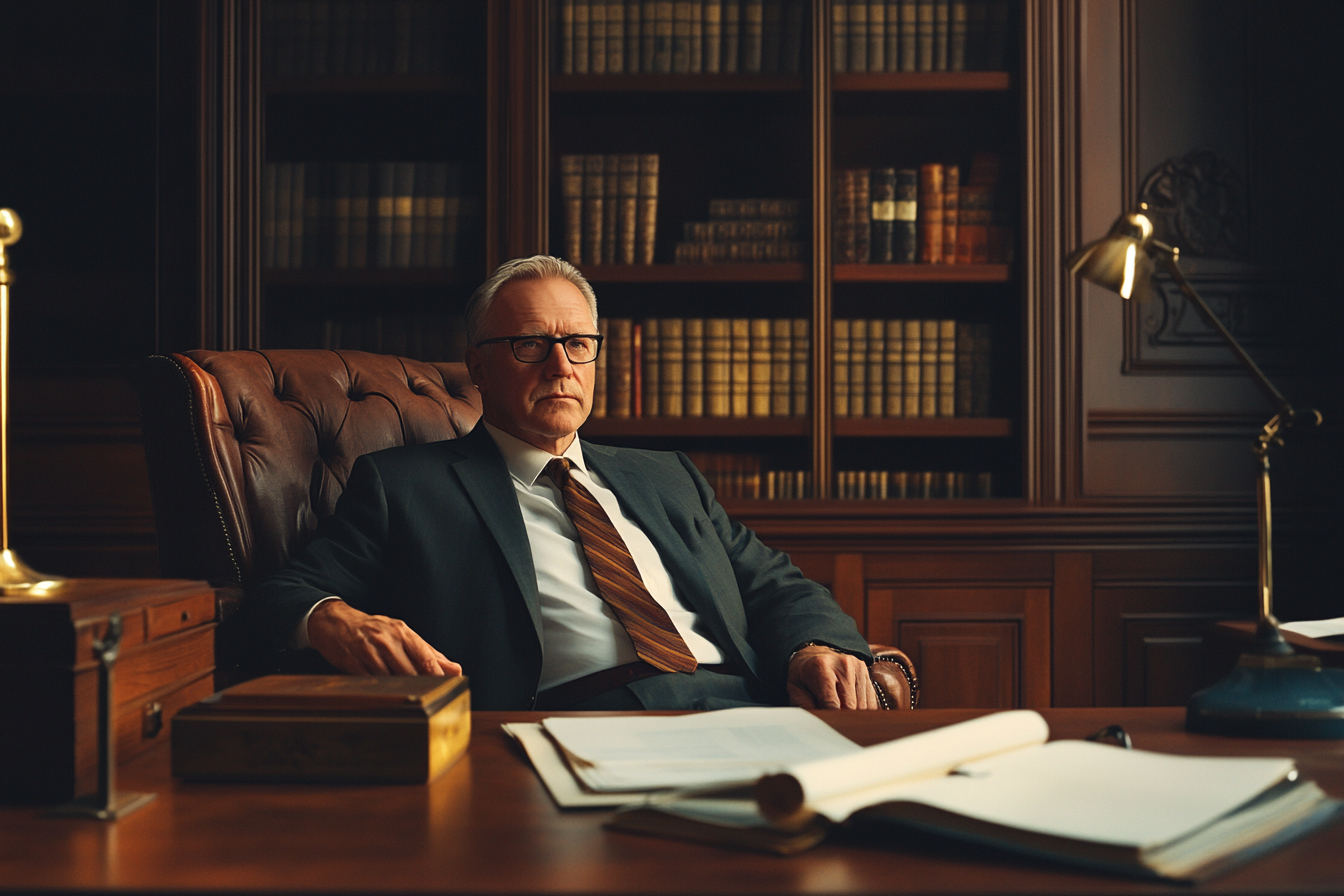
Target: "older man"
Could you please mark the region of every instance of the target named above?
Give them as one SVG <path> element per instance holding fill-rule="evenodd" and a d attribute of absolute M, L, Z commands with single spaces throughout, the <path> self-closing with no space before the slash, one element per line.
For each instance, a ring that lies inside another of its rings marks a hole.
<path fill-rule="evenodd" d="M 580 441 L 576 434 L 591 410 L 595 360 L 601 349 L 594 292 L 577 270 L 563 260 L 540 256 L 505 263 L 475 292 L 468 306 L 468 368 L 482 398 L 482 423 L 461 439 L 376 452 L 357 461 L 333 518 L 288 567 L 258 588 L 253 601 L 275 641 L 314 649 L 343 672 L 373 674 L 470 674 L 474 706 L 483 709 L 671 709 L 791 702 L 802 706 L 878 708 L 867 670 L 868 646 L 827 591 L 725 514 L 698 472 L 681 453 L 609 448 Z"/>

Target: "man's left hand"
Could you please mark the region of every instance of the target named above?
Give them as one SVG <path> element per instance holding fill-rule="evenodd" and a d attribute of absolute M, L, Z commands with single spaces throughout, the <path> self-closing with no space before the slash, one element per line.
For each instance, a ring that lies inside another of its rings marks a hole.
<path fill-rule="evenodd" d="M 805 708 L 878 710 L 880 705 L 866 666 L 861 659 L 818 645 L 809 645 L 796 652 L 790 660 L 787 677 L 787 689 L 791 704 Z"/>

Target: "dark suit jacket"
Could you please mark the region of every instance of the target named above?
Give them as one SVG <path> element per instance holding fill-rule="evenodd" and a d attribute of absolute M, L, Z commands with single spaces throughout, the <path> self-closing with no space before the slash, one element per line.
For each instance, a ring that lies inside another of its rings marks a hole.
<path fill-rule="evenodd" d="M 525 709 L 533 706 L 542 664 L 542 626 L 532 554 L 510 474 L 492 438 L 482 425 L 461 439 L 377 451 L 358 459 L 333 516 L 286 568 L 258 587 L 249 602 L 274 646 L 282 647 L 309 608 L 324 596 L 337 595 L 360 610 L 401 619 L 452 660 L 460 662 L 471 681 L 474 708 Z M 582 444 L 583 454 L 656 547 L 680 594 L 751 687 L 782 703 L 788 654 L 804 641 L 819 641 L 872 660 L 865 641 L 825 588 L 805 578 L 786 555 L 766 547 L 746 528 L 729 520 L 695 466 L 682 454 Z M 689 676 L 660 676 L 658 688 L 672 687 Z"/>

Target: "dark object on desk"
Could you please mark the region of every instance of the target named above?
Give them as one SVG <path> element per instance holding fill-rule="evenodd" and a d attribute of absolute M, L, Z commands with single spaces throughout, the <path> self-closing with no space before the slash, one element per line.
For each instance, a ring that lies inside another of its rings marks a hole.
<path fill-rule="evenodd" d="M 470 740 L 470 694 L 466 677 L 413 676 L 415 677 L 333 676 L 264 676 L 215 694 L 179 713 L 172 742 L 172 767 L 174 776 L 213 781 L 363 781 L 385 783 L 427 783 L 446 771 L 466 750 Z"/>
<path fill-rule="evenodd" d="M 98 666 L 92 642 L 106 638 L 109 615 L 119 612 L 124 622 L 113 692 L 115 751 L 123 764 L 167 737 L 176 711 L 212 693 L 215 592 L 204 582 L 176 580 L 73 579 L 49 594 L 32 593 L 0 597 L 0 801 L 56 804 L 94 793 L 98 788 Z"/>
<path fill-rule="evenodd" d="M 236 614 L 243 591 L 275 573 L 333 510 L 356 457 L 380 449 L 456 438 L 472 430 L 480 415 L 479 397 L 462 363 L 433 363 L 355 351 L 285 350 L 216 352 L 203 350 L 149 358 L 138 377 L 145 445 L 163 573 L 208 580 L 220 587 L 219 682 L 221 688 L 272 669 L 252 654 Z"/>
<path fill-rule="evenodd" d="M 1296 653 L 1285 639 L 1273 614 L 1272 523 L 1269 455 L 1272 449 L 1283 444 L 1283 432 L 1297 424 L 1320 427 L 1324 419 L 1317 409 L 1295 409 L 1268 378 L 1184 276 L 1178 263 L 1180 248 L 1155 239 L 1155 224 L 1147 203 L 1140 203 L 1140 211 L 1120 215 L 1106 236 L 1076 250 L 1064 262 L 1069 271 L 1124 298 L 1145 299 L 1151 291 L 1155 260 L 1159 258 L 1184 297 L 1221 338 L 1277 411 L 1264 426 L 1252 449 L 1258 471 L 1257 486 L 1259 569 L 1258 622 L 1254 644 L 1242 655 L 1230 676 L 1194 695 L 1187 704 L 1187 728 L 1196 732 L 1257 737 L 1315 738 L 1344 738 L 1344 672 L 1323 668 L 1318 657 Z"/>

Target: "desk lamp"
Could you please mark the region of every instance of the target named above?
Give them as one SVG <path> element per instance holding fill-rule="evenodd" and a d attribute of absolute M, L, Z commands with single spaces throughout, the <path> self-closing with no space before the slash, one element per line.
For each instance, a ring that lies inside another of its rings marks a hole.
<path fill-rule="evenodd" d="M 22 222 L 12 209 L 0 208 L 0 596 L 11 594 L 41 595 L 58 587 L 62 577 L 41 574 L 28 567 L 9 547 L 9 487 L 8 446 L 9 406 L 9 286 L 13 278 L 9 269 L 6 248 L 19 240 L 22 234 Z"/>
<path fill-rule="evenodd" d="M 1317 657 L 1297 654 L 1282 636 L 1272 608 L 1271 519 L 1269 451 L 1282 443 L 1281 432 L 1298 422 L 1318 426 L 1323 420 L 1317 409 L 1295 410 L 1216 316 L 1183 275 L 1178 264 L 1180 250 L 1154 238 L 1154 227 L 1143 203 L 1139 212 L 1121 215 L 1105 237 L 1079 248 L 1064 262 L 1068 270 L 1127 299 L 1149 294 L 1155 259 L 1160 260 L 1186 299 L 1218 334 L 1278 411 L 1265 425 L 1252 448 L 1258 469 L 1259 618 L 1255 642 L 1225 679 L 1193 696 L 1187 706 L 1186 727 L 1190 731 L 1258 737 L 1305 738 L 1344 738 L 1344 670 L 1323 668 Z"/>

